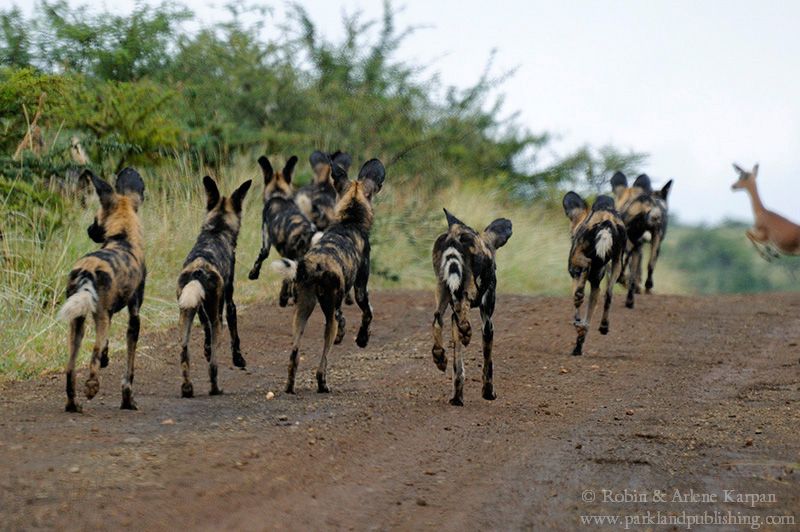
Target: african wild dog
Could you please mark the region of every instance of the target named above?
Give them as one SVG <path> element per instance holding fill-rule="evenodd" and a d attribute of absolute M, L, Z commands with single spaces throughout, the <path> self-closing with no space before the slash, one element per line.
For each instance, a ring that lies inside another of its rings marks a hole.
<path fill-rule="evenodd" d="M 334 220 L 334 215 L 337 197 L 337 184 L 335 180 L 336 175 L 332 170 L 334 165 L 338 165 L 346 174 L 349 170 L 352 161 L 350 155 L 338 151 L 332 154 L 326 154 L 320 151 L 316 151 L 311 154 L 309 161 L 315 176 L 314 182 L 300 188 L 295 195 L 294 198 L 300 210 L 315 226 L 319 230 L 325 230 Z"/>
<path fill-rule="evenodd" d="M 268 257 L 271 248 L 273 244 L 281 256 L 293 260 L 299 260 L 308 250 L 311 245 L 316 229 L 309 219 L 301 213 L 293 198 L 293 189 L 291 183 L 294 169 L 298 160 L 296 156 L 292 156 L 287 162 L 282 171 L 275 172 L 266 156 L 261 156 L 258 161 L 263 173 L 265 186 L 263 196 L 264 203 L 262 219 L 262 246 L 254 265 L 248 276 L 250 280 L 258 279 L 263 261 Z M 279 306 L 285 307 L 294 291 L 292 283 L 285 278 L 282 283 L 279 299 Z"/>
<path fill-rule="evenodd" d="M 138 210 L 144 199 L 144 181 L 134 169 L 127 168 L 118 173 L 115 189 L 87 169 L 82 177 L 90 178 L 100 199 L 100 208 L 88 232 L 92 240 L 103 245 L 101 249 L 86 255 L 77 261 L 69 275 L 66 300 L 59 313 L 59 318 L 69 322 L 69 360 L 66 372 L 67 412 L 81 412 L 81 407 L 75 400 L 75 363 L 84 333 L 86 316 L 92 314 L 95 324 L 96 337 L 90 364 L 90 373 L 85 385 L 85 395 L 90 401 L 99 391 L 98 369 L 108 366 L 108 336 L 112 316 L 127 306 L 129 317 L 127 336 L 127 365 L 122 385 L 122 409 L 136 409 L 132 391 L 134 375 L 134 361 L 140 326 L 139 311 L 143 301 L 146 273 L 144 258 L 144 236 Z"/>
<path fill-rule="evenodd" d="M 177 295 L 180 312 L 179 332 L 181 339 L 182 397 L 193 397 L 193 387 L 189 376 L 190 362 L 188 347 L 194 315 L 198 314 L 205 331 L 205 356 L 209 364 L 210 395 L 222 394 L 217 382 L 217 353 L 221 335 L 222 312 L 224 307 L 230 334 L 233 364 L 240 368 L 245 368 L 246 363 L 241 353 L 237 325 L 236 307 L 233 300 L 235 264 L 235 251 L 241 224 L 243 202 L 252 182 L 248 180 L 236 189 L 230 197 L 222 197 L 214 180 L 208 176 L 202 179 L 207 194 L 206 215 L 197 241 L 185 260 L 183 269 L 178 279 Z"/>
<path fill-rule="evenodd" d="M 621 278 L 627 282 L 628 288 L 626 307 L 634 308 L 634 293 L 641 293 L 641 267 L 644 245 L 648 240 L 651 245 L 648 266 L 648 273 L 645 285 L 646 292 L 650 293 L 654 285 L 653 276 L 663 240 L 666 234 L 668 223 L 668 208 L 667 199 L 672 183 L 672 179 L 660 190 L 654 192 L 649 177 L 645 174 L 638 176 L 631 187 L 627 187 L 627 179 L 622 172 L 616 172 L 611 181 L 612 189 L 616 198 L 615 205 L 625 224 L 628 239 Z"/>
<path fill-rule="evenodd" d="M 607 277 L 605 300 L 603 314 L 599 330 L 604 335 L 609 332 L 609 312 L 615 283 L 622 270 L 622 263 L 626 242 L 626 231 L 624 223 L 614 208 L 614 201 L 608 196 L 601 195 L 595 201 L 591 209 L 588 205 L 577 193 L 570 191 L 563 197 L 563 208 L 571 223 L 572 242 L 568 262 L 568 270 L 573 280 L 573 299 L 575 307 L 574 325 L 577 332 L 577 340 L 572 355 L 581 355 L 583 346 L 597 302 L 603 277 Z M 589 302 L 585 318 L 581 317 L 585 285 L 588 279 L 591 287 Z"/>
<path fill-rule="evenodd" d="M 433 322 L 433 344 L 432 353 L 435 364 L 442 371 L 446 371 L 447 363 L 442 335 L 443 315 L 449 305 L 452 309 L 452 336 L 454 380 L 454 396 L 450 401 L 450 405 L 463 406 L 463 391 L 464 377 L 463 350 L 458 348 L 460 342 L 465 348 L 471 340 L 471 327 L 468 316 L 470 308 L 479 307 L 482 321 L 482 334 L 484 359 L 482 397 L 487 400 L 494 400 L 492 351 L 493 345 L 493 325 L 491 319 L 495 308 L 496 286 L 495 252 L 506 243 L 512 234 L 512 222 L 504 217 L 493 221 L 480 234 L 444 209 L 449 229 L 435 240 L 432 254 L 434 271 L 437 278 L 436 302 L 437 306 Z"/>
<path fill-rule="evenodd" d="M 332 344 L 341 342 L 344 335 L 345 320 L 341 308 L 344 296 L 351 288 L 355 288 L 355 299 L 362 312 L 362 322 L 356 338 L 356 345 L 365 348 L 369 340 L 372 309 L 369 301 L 367 287 L 370 270 L 370 248 L 369 237 L 373 219 L 372 199 L 381 189 L 385 179 L 385 168 L 379 160 L 373 158 L 362 166 L 357 181 L 350 181 L 345 174 L 341 179 L 341 193 L 336 208 L 335 221 L 299 262 L 286 259 L 272 263 L 272 267 L 284 277 L 295 280 L 297 299 L 293 327 L 293 340 L 286 389 L 286 393 L 294 393 L 295 379 L 299 355 L 299 344 L 309 317 L 319 300 L 326 322 L 323 351 L 316 375 L 318 393 L 330 392 L 326 380 L 327 356 Z"/>

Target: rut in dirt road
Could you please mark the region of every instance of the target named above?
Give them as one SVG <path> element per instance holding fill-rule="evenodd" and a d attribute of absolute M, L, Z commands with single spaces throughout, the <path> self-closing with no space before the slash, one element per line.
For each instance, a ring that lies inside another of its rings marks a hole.
<path fill-rule="evenodd" d="M 730 512 L 747 516 L 800 516 L 800 440 L 796 437 L 800 419 L 800 295 L 713 297 L 642 296 L 633 312 L 615 304 L 611 334 L 594 336 L 583 357 L 570 357 L 574 337 L 569 299 L 499 295 L 495 317 L 494 380 L 497 401 L 480 399 L 481 349 L 475 339 L 465 351 L 466 383 L 463 409 L 448 406 L 452 375 L 440 373 L 432 362 L 430 328 L 435 303 L 430 292 L 375 292 L 372 342 L 365 350 L 355 347 L 351 326 L 342 344 L 331 351 L 330 394 L 316 394 L 314 376 L 323 329 L 319 311 L 308 323 L 298 374 L 296 398 L 282 393 L 289 356 L 292 310 L 261 303 L 240 310 L 239 329 L 247 371 L 220 366 L 225 395 L 210 398 L 198 383 L 195 399 L 180 399 L 179 351 L 174 330 L 142 337 L 137 362 L 137 412 L 120 412 L 116 388 L 124 368 L 124 353 L 112 352 L 110 366 L 100 374 L 101 390 L 80 415 L 63 413 L 63 375 L 0 384 L 0 503 L 3 529 L 41 528 L 256 529 L 366 528 L 435 529 L 575 529 L 586 515 L 635 515 L 647 512 Z M 651 492 L 656 489 L 719 493 L 725 490 L 774 494 L 775 502 L 753 506 L 745 503 L 604 503 L 601 490 Z M 347 307 L 347 323 L 357 323 L 357 309 Z M 191 349 L 201 352 L 198 337 Z"/>

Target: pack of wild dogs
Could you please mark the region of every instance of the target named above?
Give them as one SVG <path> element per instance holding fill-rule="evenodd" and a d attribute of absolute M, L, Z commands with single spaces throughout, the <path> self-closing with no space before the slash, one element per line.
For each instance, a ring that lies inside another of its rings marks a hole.
<path fill-rule="evenodd" d="M 293 301 L 294 312 L 292 342 L 285 393 L 294 393 L 301 340 L 311 313 L 319 303 L 325 318 L 324 343 L 316 373 L 317 392 L 328 393 L 327 358 L 333 345 L 343 342 L 346 324 L 341 305 L 353 297 L 362 314 L 355 341 L 362 349 L 368 345 L 373 312 L 369 299 L 370 233 L 374 218 L 373 201 L 384 185 L 386 170 L 378 158 L 364 162 L 355 179 L 350 177 L 351 156 L 341 152 L 327 153 L 316 151 L 309 158 L 315 177 L 312 183 L 295 191 L 292 181 L 299 158 L 292 155 L 278 171 L 264 155 L 257 162 L 263 175 L 262 245 L 248 279 L 257 280 L 273 246 L 281 257 L 270 265 L 283 278 L 279 298 L 281 308 Z M 68 277 L 67 298 L 58 315 L 69 323 L 69 360 L 66 371 L 67 412 L 81 411 L 75 392 L 75 364 L 89 315 L 95 323 L 95 339 L 84 394 L 91 400 L 99 391 L 99 370 L 108 364 L 108 337 L 112 315 L 128 307 L 127 365 L 122 384 L 122 409 L 137 409 L 133 396 L 134 364 L 146 278 L 144 235 L 139 213 L 145 198 L 145 183 L 137 171 L 127 168 L 117 175 L 114 187 L 87 169 L 83 176 L 93 183 L 101 204 L 87 234 L 102 247 L 78 260 Z M 651 244 L 644 290 L 649 293 L 654 286 L 653 275 L 668 223 L 667 201 L 672 181 L 656 191 L 646 175 L 640 175 L 631 186 L 620 171 L 611 178 L 612 196 L 599 195 L 591 205 L 574 191 L 563 196 L 563 208 L 571 224 L 571 244 L 567 269 L 573 280 L 574 322 L 577 336 L 572 355 L 581 355 L 604 278 L 606 283 L 600 334 L 607 334 L 614 285 L 619 282 L 627 286 L 626 306 L 632 309 L 641 284 L 644 247 Z M 204 330 L 204 356 L 207 361 L 211 395 L 222 394 L 217 372 L 224 311 L 230 338 L 233 365 L 242 369 L 247 365 L 240 348 L 234 299 L 236 250 L 244 201 L 253 181 L 246 181 L 228 195 L 223 195 L 214 179 L 206 175 L 202 180 L 206 195 L 205 216 L 196 241 L 176 278 L 182 397 L 193 397 L 189 340 L 196 316 Z M 436 282 L 432 356 L 437 369 L 446 371 L 448 363 L 443 332 L 449 306 L 454 393 L 450 404 L 463 405 L 464 370 L 463 351 L 471 342 L 470 308 L 480 309 L 483 356 L 482 397 L 488 401 L 496 398 L 493 382 L 493 317 L 496 300 L 496 253 L 512 236 L 512 221 L 501 217 L 478 231 L 445 208 L 446 230 L 433 242 L 432 259 Z M 589 300 L 583 312 L 586 283 L 590 286 Z"/>

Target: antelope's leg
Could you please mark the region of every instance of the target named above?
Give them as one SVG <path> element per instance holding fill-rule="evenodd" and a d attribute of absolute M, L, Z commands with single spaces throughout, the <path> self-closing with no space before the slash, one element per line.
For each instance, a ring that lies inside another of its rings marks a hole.
<path fill-rule="evenodd" d="M 65 411 L 70 412 L 81 412 L 81 406 L 75 402 L 75 366 L 76 360 L 84 334 L 85 328 L 85 317 L 79 317 L 71 321 L 68 341 L 69 345 L 69 358 L 66 370 L 66 385 L 67 403 L 65 407 Z"/>
<path fill-rule="evenodd" d="M 762 258 L 771 263 L 772 257 L 765 250 L 767 238 L 766 234 L 763 230 L 752 228 L 746 231 L 746 235 Z"/>

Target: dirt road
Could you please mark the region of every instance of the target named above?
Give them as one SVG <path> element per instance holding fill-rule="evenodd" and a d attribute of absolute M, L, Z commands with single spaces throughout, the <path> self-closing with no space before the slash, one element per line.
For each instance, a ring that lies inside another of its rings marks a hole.
<path fill-rule="evenodd" d="M 318 396 L 313 379 L 322 335 L 320 311 L 315 312 L 306 334 L 296 396 L 282 394 L 290 343 L 291 310 L 261 303 L 240 311 L 240 331 L 248 370 L 233 369 L 226 343 L 220 380 L 226 395 L 210 397 L 198 328 L 192 343 L 196 399 L 180 399 L 179 353 L 172 333 L 143 336 L 134 386 L 139 412 L 118 411 L 123 354 L 113 352 L 110 366 L 101 373 L 101 393 L 78 414 L 64 414 L 63 375 L 0 386 L 0 528 L 119 529 L 422 529 L 451 530 L 575 528 L 586 524 L 580 516 L 704 513 L 746 517 L 791 516 L 800 521 L 800 295 L 713 297 L 641 296 L 633 312 L 614 302 L 610 336 L 590 332 L 585 357 L 571 357 L 570 301 L 560 298 L 500 296 L 495 323 L 495 402 L 480 399 L 480 336 L 468 347 L 465 408 L 449 407 L 450 377 L 436 370 L 430 356 L 431 293 L 374 293 L 375 316 L 371 344 L 362 351 L 353 342 L 358 309 L 347 307 L 348 334 L 343 344 L 334 348 L 328 381 L 333 393 Z M 727 499 L 738 494 L 773 495 L 765 499 Z M 622 524 L 594 524 L 587 528 L 622 529 Z M 649 523 L 631 529 L 672 529 Z M 704 525 L 692 529 L 727 530 L 732 528 Z M 790 530 L 792 526 L 766 525 L 762 529 Z"/>

